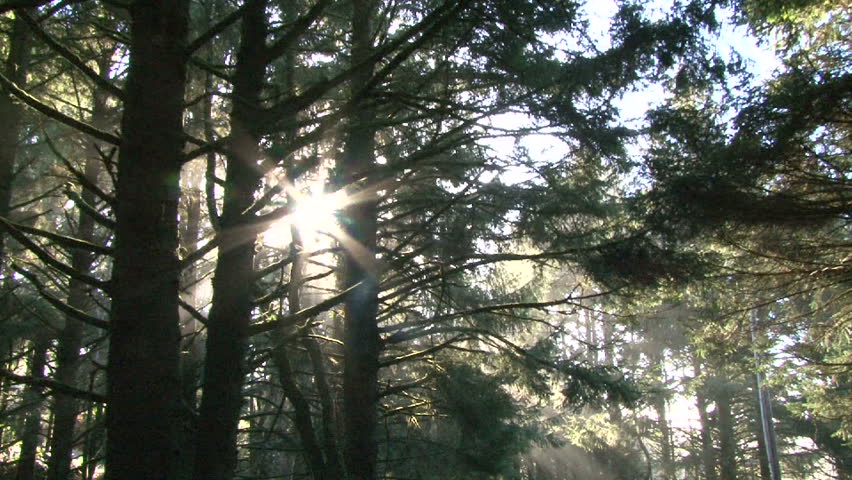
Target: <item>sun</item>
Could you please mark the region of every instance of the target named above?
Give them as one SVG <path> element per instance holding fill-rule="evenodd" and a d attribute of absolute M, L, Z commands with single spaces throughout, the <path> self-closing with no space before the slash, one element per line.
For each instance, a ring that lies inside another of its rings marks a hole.
<path fill-rule="evenodd" d="M 338 212 L 347 205 L 348 197 L 343 191 L 329 193 L 323 192 L 321 188 L 311 188 L 311 192 L 307 194 L 290 192 L 297 202 L 291 214 L 272 224 L 263 234 L 262 238 L 265 245 L 276 248 L 284 248 L 292 242 L 291 228 L 295 227 L 301 237 L 305 247 L 311 249 L 320 245 L 326 239 L 337 236 L 340 229 L 338 221 Z"/>

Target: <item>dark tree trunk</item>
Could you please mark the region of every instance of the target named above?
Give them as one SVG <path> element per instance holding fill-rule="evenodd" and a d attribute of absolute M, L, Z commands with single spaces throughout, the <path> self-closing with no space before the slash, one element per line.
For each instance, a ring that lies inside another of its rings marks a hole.
<path fill-rule="evenodd" d="M 213 283 L 213 301 L 207 324 L 206 359 L 203 380 L 203 389 L 197 435 L 194 476 L 195 480 L 223 480 L 232 478 L 237 464 L 236 438 L 242 402 L 242 387 L 244 379 L 247 330 L 251 320 L 254 252 L 257 230 L 249 225 L 244 214 L 251 206 L 261 178 L 257 165 L 259 136 L 254 133 L 252 119 L 258 106 L 267 64 L 265 57 L 266 23 L 265 0 L 253 0 L 243 16 L 241 40 L 234 82 L 228 162 L 227 166 L 218 258 Z"/>
<path fill-rule="evenodd" d="M 734 427 L 734 419 L 732 409 L 732 397 L 731 384 L 724 380 L 717 388 L 714 396 L 716 405 L 719 433 L 719 448 L 720 480 L 737 480 L 736 454 L 736 443 Z"/>
<path fill-rule="evenodd" d="M 21 110 L 9 92 L 0 92 L 0 159 L 0 217 L 8 218 L 10 213 L 14 167 L 19 139 L 19 132 L 22 116 Z M 4 75 L 22 88 L 26 82 L 26 74 L 31 40 L 26 23 L 20 18 L 16 18 L 14 22 L 8 45 L 9 52 L 3 67 Z M 0 230 L 0 274 L 5 263 L 4 233 Z"/>
<path fill-rule="evenodd" d="M 47 475 L 47 480 L 65 480 L 69 478 L 74 438 L 74 432 L 78 411 L 78 403 L 73 396 L 56 393 L 53 410 L 54 418 Z M 65 326 L 58 340 L 57 363 L 55 380 L 65 385 L 76 386 L 80 360 L 79 354 L 84 332 L 84 325 L 78 320 L 70 316 L 65 317 Z M 90 287 L 77 279 L 71 279 L 69 283 L 68 305 L 84 313 L 90 311 L 93 303 L 90 294 Z M 90 183 L 97 185 L 101 169 L 101 160 L 94 143 L 91 143 L 87 153 L 83 174 Z M 108 126 L 106 96 L 101 92 L 94 92 L 93 102 L 92 125 L 105 131 Z M 95 220 L 79 209 L 76 238 L 94 243 Z M 72 252 L 71 264 L 76 271 L 85 272 L 91 268 L 93 258 L 90 252 L 78 249 Z M 80 197 L 86 204 L 94 206 L 98 200 L 94 192 L 84 188 Z M 109 71 L 110 56 L 100 63 L 100 71 Z"/>
<path fill-rule="evenodd" d="M 112 287 L 111 331 L 108 370 L 108 390 L 106 472 L 108 480 L 172 480 L 182 458 L 177 433 L 180 429 L 179 332 L 178 296 L 180 273 L 176 252 L 178 247 L 177 210 L 179 199 L 179 179 L 184 143 L 182 123 L 186 77 L 186 41 L 188 26 L 189 0 L 139 0 L 130 5 L 131 29 L 130 62 L 127 80 L 116 190 L 116 222 Z"/>
<path fill-rule="evenodd" d="M 338 449 L 337 430 L 334 401 L 328 378 L 324 355 L 318 343 L 314 339 L 306 338 L 302 341 L 309 354 L 313 370 L 316 385 L 322 411 L 321 414 L 323 441 L 325 452 L 327 479 L 342 478 L 343 470 Z"/>
<path fill-rule="evenodd" d="M 701 429 L 700 433 L 701 449 L 701 458 L 704 475 L 705 480 L 716 480 L 716 464 L 712 436 L 712 426 L 707 411 L 708 403 L 706 395 L 706 389 L 703 385 L 696 390 L 696 405 L 698 410 Z M 693 355 L 693 366 L 696 377 L 700 376 L 702 367 L 699 359 Z"/>
<path fill-rule="evenodd" d="M 378 274 L 375 263 L 377 228 L 377 201 L 368 191 L 363 200 L 345 208 L 343 229 L 350 239 L 344 245 L 344 288 L 350 288 L 357 285 L 347 298 L 344 307 L 344 363 L 343 396 L 346 468 L 349 480 L 375 480 L 377 448 L 375 436 L 377 417 L 378 387 L 378 361 L 380 345 L 377 321 L 378 303 Z M 348 190 L 353 193 L 370 189 L 368 173 L 374 166 L 375 127 L 371 125 L 375 121 L 373 111 L 361 104 L 350 117 L 340 169 Z M 375 2 L 371 0 L 355 0 L 353 4 L 352 47 L 352 62 L 357 65 L 368 57 L 372 48 L 371 20 Z M 351 83 L 351 95 L 358 96 L 369 81 L 371 70 L 366 68 L 359 71 Z"/>
<path fill-rule="evenodd" d="M 751 423 L 752 431 L 757 441 L 758 456 L 760 471 L 760 478 L 763 480 L 772 480 L 771 472 L 764 433 L 760 410 L 760 399 L 757 390 L 759 387 L 756 381 L 755 384 L 754 407 L 754 412 L 751 418 Z"/>
<path fill-rule="evenodd" d="M 284 394 L 290 402 L 293 408 L 293 422 L 300 439 L 304 457 L 312 476 L 316 480 L 333 480 L 333 478 L 326 475 L 326 469 L 324 457 L 313 426 L 310 405 L 295 381 L 285 345 L 279 345 L 274 354 L 275 362 L 279 370 L 280 381 Z"/>
<path fill-rule="evenodd" d="M 15 480 L 33 480 L 35 476 L 35 469 L 38 446 L 40 442 L 42 405 L 43 399 L 41 388 L 30 384 L 25 390 L 23 396 L 28 408 L 21 440 L 21 446 Z M 37 339 L 33 344 L 28 370 L 28 375 L 33 378 L 43 378 L 47 353 L 51 341 L 45 339 Z"/>
<path fill-rule="evenodd" d="M 276 347 L 275 354 L 275 361 L 278 367 L 282 390 L 294 408 L 294 424 L 301 441 L 306 463 L 310 469 L 315 480 L 332 480 L 340 478 L 342 473 L 337 452 L 337 443 L 334 436 L 333 408 L 325 374 L 325 370 L 319 346 L 311 339 L 305 337 L 301 342 L 308 352 L 314 369 L 315 382 L 320 396 L 324 445 L 320 445 L 313 423 L 310 405 L 295 380 L 288 356 L 285 343 Z M 298 227 L 294 226 L 291 230 L 292 240 L 290 253 L 293 259 L 288 294 L 288 313 L 293 314 L 301 310 L 301 286 L 303 281 L 305 259 L 302 253 L 303 246 Z M 288 338 L 293 333 L 282 329 L 279 337 L 283 339 Z M 296 201 L 290 196 L 290 203 Z"/>

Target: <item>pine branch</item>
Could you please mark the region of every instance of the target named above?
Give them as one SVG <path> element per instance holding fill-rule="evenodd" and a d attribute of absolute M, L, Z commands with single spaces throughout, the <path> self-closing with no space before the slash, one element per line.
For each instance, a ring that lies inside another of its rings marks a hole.
<path fill-rule="evenodd" d="M 194 40 L 190 42 L 186 49 L 186 54 L 191 55 L 203 46 L 236 22 L 242 17 L 246 10 L 248 5 L 248 1 L 236 10 L 212 26 L 206 31 Z"/>
<path fill-rule="evenodd" d="M 91 125 L 73 118 L 62 113 L 54 108 L 43 103 L 39 100 L 21 89 L 4 75 L 0 72 L 0 84 L 21 101 L 35 110 L 59 122 L 86 134 L 98 139 L 114 145 L 119 145 L 121 141 L 118 137 L 98 129 Z"/>
<path fill-rule="evenodd" d="M 85 202 L 80 195 L 69 188 L 70 189 L 66 189 L 65 193 L 75 204 L 75 206 L 99 224 L 113 231 L 115 227 L 115 221 L 101 214 L 97 209 Z"/>
<path fill-rule="evenodd" d="M 331 78 L 317 83 L 300 94 L 288 98 L 269 108 L 258 112 L 256 124 L 258 133 L 273 133 L 278 126 L 281 119 L 288 118 L 310 106 L 331 90 L 370 68 L 390 54 L 425 32 L 429 32 L 435 24 L 445 20 L 448 12 L 455 11 L 454 2 L 450 2 L 430 13 L 417 24 L 409 29 L 394 40 L 375 49 L 366 59 Z M 469 0 L 463 0 L 460 4 L 466 4 Z"/>
<path fill-rule="evenodd" d="M 430 355 L 446 348 L 459 342 L 472 339 L 473 338 L 466 335 L 459 334 L 446 341 L 423 350 L 413 352 L 397 357 L 379 361 L 379 368 L 383 368 L 410 360 L 419 358 Z"/>
<path fill-rule="evenodd" d="M 66 168 L 84 188 L 92 192 L 109 205 L 114 205 L 114 198 L 99 188 L 97 184 L 93 182 L 82 173 L 77 170 L 66 156 L 62 154 L 58 147 L 52 140 L 50 136 L 47 132 L 43 132 L 43 137 L 47 146 L 51 151 L 63 164 Z"/>
<path fill-rule="evenodd" d="M 19 9 L 36 8 L 51 2 L 53 0 L 8 0 L 0 6 L 0 15 L 13 10 Z"/>
<path fill-rule="evenodd" d="M 64 263 L 56 259 L 39 245 L 31 240 L 6 219 L 0 217 L 0 226 L 13 238 L 24 246 L 28 250 L 47 265 L 76 280 L 107 292 L 109 291 L 109 282 L 100 280 L 80 272 Z"/>
<path fill-rule="evenodd" d="M 277 320 L 253 324 L 249 328 L 248 335 L 251 336 L 270 331 L 283 326 L 294 325 L 328 310 L 338 305 L 344 301 L 350 292 L 360 286 L 360 282 L 347 289 L 311 307 L 306 308 L 294 314 L 285 316 Z"/>
<path fill-rule="evenodd" d="M 91 252 L 100 255 L 112 255 L 112 249 L 108 247 L 104 247 L 84 240 L 47 231 L 32 227 L 25 226 L 0 217 L 0 224 L 5 225 L 7 229 L 14 229 L 20 232 L 48 239 L 58 245 L 72 249 L 79 249 Z"/>
<path fill-rule="evenodd" d="M 179 306 L 192 316 L 195 320 L 199 321 L 203 325 L 207 326 L 207 318 L 200 312 L 191 305 L 182 299 L 178 297 L 178 302 Z"/>
<path fill-rule="evenodd" d="M 53 394 L 62 394 L 71 396 L 80 399 L 103 404 L 107 402 L 106 396 L 94 392 L 82 390 L 56 381 L 45 377 L 36 377 L 19 375 L 9 372 L 4 369 L 0 369 L 0 377 L 8 379 L 17 384 L 23 384 L 38 387 L 47 388 Z"/>
<path fill-rule="evenodd" d="M 124 100 L 124 93 L 121 89 L 110 82 L 91 68 L 81 59 L 72 52 L 66 48 L 41 28 L 35 20 L 26 13 L 21 11 L 17 13 L 27 24 L 33 33 L 52 49 L 76 68 L 99 87 L 113 96 L 120 100 Z"/>
<path fill-rule="evenodd" d="M 90 315 L 66 303 L 50 294 L 47 289 L 38 279 L 33 273 L 28 271 L 13 262 L 11 268 L 32 283 L 40 295 L 49 303 L 62 313 L 83 323 L 105 330 L 109 330 L 109 322 Z"/>
<path fill-rule="evenodd" d="M 268 63 L 284 54 L 294 43 L 319 17 L 324 12 L 326 7 L 330 4 L 330 0 L 319 0 L 306 14 L 295 21 L 289 31 L 283 35 L 280 39 L 266 49 L 265 56 L 265 61 Z"/>
<path fill-rule="evenodd" d="M 31 108 L 53 119 L 74 129 L 103 141 L 115 145 L 121 144 L 121 139 L 110 133 L 105 132 L 75 118 L 70 117 L 50 106 L 43 103 L 38 99 L 26 92 L 22 90 L 4 75 L 0 72 L 0 85 L 9 90 L 12 94 Z"/>
<path fill-rule="evenodd" d="M 198 248 L 181 259 L 179 268 L 183 270 L 202 258 L 208 253 L 218 246 L 220 238 L 218 234 L 202 246 Z"/>

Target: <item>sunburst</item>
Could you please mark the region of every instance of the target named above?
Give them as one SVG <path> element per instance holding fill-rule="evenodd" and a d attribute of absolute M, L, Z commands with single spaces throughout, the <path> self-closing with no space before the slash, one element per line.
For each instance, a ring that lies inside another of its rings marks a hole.
<path fill-rule="evenodd" d="M 284 248 L 292 242 L 292 229 L 295 228 L 306 248 L 316 247 L 323 242 L 323 238 L 338 237 L 340 233 L 340 227 L 338 221 L 338 213 L 350 203 L 350 199 L 343 190 L 330 193 L 323 191 L 322 185 L 311 185 L 308 189 L 308 193 L 302 193 L 292 187 L 288 189 L 288 193 L 295 203 L 292 212 L 288 215 L 270 225 L 262 237 L 264 244 L 275 248 Z"/>

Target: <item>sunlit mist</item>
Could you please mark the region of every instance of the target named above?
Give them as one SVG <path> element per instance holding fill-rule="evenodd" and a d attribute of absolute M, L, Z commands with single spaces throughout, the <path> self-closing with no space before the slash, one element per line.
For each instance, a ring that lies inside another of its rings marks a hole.
<path fill-rule="evenodd" d="M 292 241 L 291 228 L 296 228 L 306 248 L 313 248 L 321 245 L 327 236 L 338 237 L 340 230 L 337 217 L 340 210 L 350 203 L 349 198 L 343 190 L 331 193 L 323 192 L 320 185 L 307 194 L 290 191 L 291 196 L 295 199 L 295 205 L 291 214 L 272 224 L 263 234 L 263 243 L 274 248 L 284 248 Z"/>

